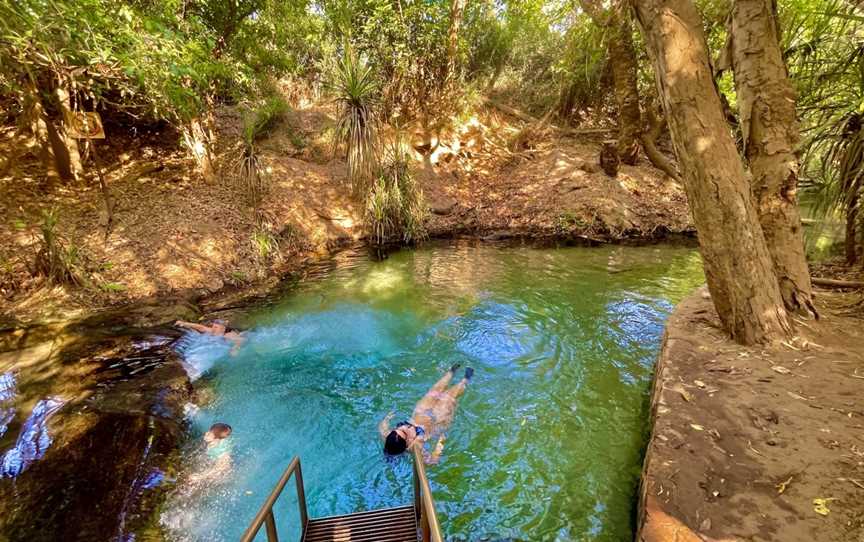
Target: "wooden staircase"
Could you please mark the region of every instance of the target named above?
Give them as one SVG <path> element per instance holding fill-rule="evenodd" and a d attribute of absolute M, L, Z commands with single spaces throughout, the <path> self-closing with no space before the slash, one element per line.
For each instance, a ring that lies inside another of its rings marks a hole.
<path fill-rule="evenodd" d="M 253 542 L 261 527 L 265 526 L 268 542 L 279 542 L 273 507 L 291 477 L 295 478 L 302 529 L 301 542 L 443 542 L 433 500 L 420 449 L 415 447 L 413 451 L 413 467 L 414 503 L 399 507 L 359 512 L 345 515 L 320 518 L 308 518 L 300 461 L 298 457 L 294 457 L 249 527 L 241 538 L 241 542 Z"/>

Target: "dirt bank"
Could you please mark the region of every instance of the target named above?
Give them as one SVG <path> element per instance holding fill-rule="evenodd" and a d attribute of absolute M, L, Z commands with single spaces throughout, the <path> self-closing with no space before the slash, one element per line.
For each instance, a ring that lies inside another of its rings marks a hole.
<path fill-rule="evenodd" d="M 106 238 L 102 196 L 91 165 L 89 178 L 74 186 L 46 184 L 36 157 L 25 152 L 0 181 L 0 316 L 10 328 L 29 321 L 61 320 L 116 305 L 169 296 L 197 299 L 228 287 L 245 288 L 251 284 L 275 280 L 338 247 L 364 239 L 363 207 L 350 196 L 343 160 L 333 158 L 329 140 L 334 122 L 325 107 L 292 111 L 258 147 L 270 188 L 263 205 L 264 223 L 259 225 L 230 181 L 238 149 L 240 109 L 224 107 L 217 118 L 220 168 L 226 181 L 208 186 L 195 175 L 187 154 L 177 146 L 177 135 L 166 131 L 126 133 L 116 130 L 98 147 L 115 208 L 111 231 Z M 616 178 L 607 177 L 596 165 L 600 141 L 560 138 L 548 131 L 525 138 L 524 127 L 493 111 L 482 111 L 443 137 L 425 166 L 417 153 L 417 169 L 430 211 L 427 227 L 434 238 L 461 235 L 498 238 L 517 236 L 595 242 L 661 238 L 668 233 L 692 232 L 682 188 L 646 163 L 623 167 Z M 43 212 L 53 208 L 58 213 L 56 232 L 90 278 L 82 287 L 49 288 L 29 272 L 38 249 Z M 8 129 L 0 146 L 6 148 L 15 143 Z"/>
<path fill-rule="evenodd" d="M 817 297 L 821 320 L 799 322 L 795 339 L 776 348 L 744 348 L 729 341 L 722 330 L 705 288 L 679 305 L 669 321 L 657 366 L 651 406 L 653 429 L 646 455 L 640 501 L 639 542 L 747 540 L 789 542 L 864 541 L 864 341 L 860 297 L 819 290 Z"/>

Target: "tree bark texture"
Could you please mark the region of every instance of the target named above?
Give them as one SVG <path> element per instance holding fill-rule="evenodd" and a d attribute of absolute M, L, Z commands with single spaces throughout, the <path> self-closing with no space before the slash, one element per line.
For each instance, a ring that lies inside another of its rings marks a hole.
<path fill-rule="evenodd" d="M 792 330 L 773 271 L 773 266 L 750 191 L 747 175 L 725 121 L 720 100 L 715 87 L 700 15 L 690 0 L 632 0 L 648 51 L 655 65 L 655 74 L 669 124 L 673 142 L 683 174 L 685 188 L 698 234 L 708 286 L 719 317 L 735 341 L 745 344 L 767 342 L 786 338 Z"/>
<path fill-rule="evenodd" d="M 731 20 L 731 57 L 740 114 L 744 153 L 752 174 L 752 188 L 760 221 L 786 308 L 791 311 L 808 312 L 813 311 L 810 277 L 804 250 L 803 233 L 797 199 L 799 161 L 795 153 L 799 140 L 794 91 L 780 51 L 774 0 L 735 0 Z"/>
<path fill-rule="evenodd" d="M 467 0 L 451 0 L 451 5 L 450 20 L 448 32 L 448 77 L 454 78 L 457 77 L 458 63 L 458 38 L 464 11 L 466 6 Z"/>
<path fill-rule="evenodd" d="M 45 169 L 46 177 L 53 181 L 59 179 L 66 181 L 72 180 L 68 158 L 63 141 L 46 112 L 39 91 L 35 86 L 26 87 L 27 95 L 27 119 L 39 151 L 39 155 Z"/>
<path fill-rule="evenodd" d="M 609 56 L 613 76 L 618 116 L 619 135 L 618 140 L 618 152 L 621 162 L 630 165 L 635 165 L 639 155 L 639 144 L 642 124 L 639 103 L 639 96 L 637 84 L 637 62 L 632 37 L 629 10 L 619 10 L 613 7 L 611 11 L 609 42 Z"/>
<path fill-rule="evenodd" d="M 68 156 L 69 162 L 68 167 L 71 175 L 75 180 L 82 179 L 84 171 L 77 140 L 69 136 L 66 130 L 67 119 L 71 116 L 72 112 L 69 93 L 61 82 L 55 90 L 55 94 L 61 115 L 61 127 L 57 132 L 64 145 Z"/>
<path fill-rule="evenodd" d="M 206 184 L 215 184 L 218 180 L 218 176 L 212 155 L 211 147 L 212 145 L 212 132 L 206 119 L 195 118 L 189 122 L 188 126 L 183 130 L 184 141 L 187 147 L 190 151 L 196 163 L 198 170 Z"/>
<path fill-rule="evenodd" d="M 666 126 L 665 119 L 662 119 L 654 110 L 654 105 L 646 107 L 645 116 L 647 123 L 647 128 L 641 133 L 641 142 L 646 155 L 651 163 L 656 167 L 678 182 L 681 183 L 681 178 L 673 163 L 657 148 L 656 143 Z"/>

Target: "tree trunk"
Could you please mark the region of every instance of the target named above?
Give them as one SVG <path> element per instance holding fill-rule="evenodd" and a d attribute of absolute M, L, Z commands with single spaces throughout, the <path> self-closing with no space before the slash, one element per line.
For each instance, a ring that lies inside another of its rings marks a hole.
<path fill-rule="evenodd" d="M 214 184 L 219 180 L 212 156 L 211 145 L 212 147 L 212 137 L 207 120 L 196 119 L 191 120 L 187 127 L 183 130 L 184 141 L 187 147 L 190 151 L 196 163 L 198 171 L 202 176 L 206 184 Z"/>
<path fill-rule="evenodd" d="M 625 10 L 621 12 L 615 7 L 611 8 L 609 55 L 613 76 L 618 114 L 618 152 L 621 162 L 630 165 L 635 165 L 639 155 L 639 143 L 642 124 L 639 103 L 639 96 L 637 84 L 637 62 L 632 37 L 629 11 Z"/>
<path fill-rule="evenodd" d="M 26 116 L 39 153 L 39 157 L 43 164 L 48 180 L 55 181 L 59 178 L 66 179 L 69 170 L 63 171 L 62 162 L 55 154 L 60 145 L 56 131 L 47 116 L 38 90 L 32 86 L 26 87 L 27 101 Z"/>
<path fill-rule="evenodd" d="M 760 221 L 786 308 L 791 311 L 806 313 L 813 311 L 810 277 L 804 249 L 803 233 L 797 199 L 797 190 L 799 163 L 795 151 L 799 142 L 794 93 L 781 53 L 773 0 L 735 0 L 732 13 L 731 56 L 740 114 L 744 152 L 752 173 L 752 186 Z"/>
<path fill-rule="evenodd" d="M 458 77 L 458 38 L 464 11 L 467 0 L 451 0 L 451 5 L 450 20 L 448 34 L 448 71 L 447 76 L 453 78 Z"/>
<path fill-rule="evenodd" d="M 83 167 L 77 140 L 69 136 L 65 128 L 65 126 L 72 113 L 69 93 L 61 82 L 60 82 L 55 90 L 55 95 L 58 102 L 62 120 L 61 127 L 58 131 L 58 135 L 64 146 L 68 157 L 68 167 L 71 177 L 75 180 L 83 178 Z"/>
<path fill-rule="evenodd" d="M 632 0 L 648 51 L 655 65 L 655 75 L 666 112 L 688 199 L 698 234 L 708 286 L 719 317 L 734 340 L 744 344 L 759 343 L 787 338 L 791 329 L 751 194 L 746 173 L 725 121 L 719 97 L 715 88 L 700 16 L 690 0 Z"/>
<path fill-rule="evenodd" d="M 641 139 L 642 145 L 646 155 L 651 163 L 679 183 L 681 182 L 681 178 L 673 163 L 669 161 L 665 155 L 657 148 L 656 143 L 666 126 L 665 120 L 658 116 L 654 109 L 654 105 L 646 106 L 645 117 L 647 121 L 647 128 L 642 132 Z"/>
<path fill-rule="evenodd" d="M 846 208 L 845 233 L 845 257 L 847 265 L 852 265 L 856 263 L 857 259 L 857 233 L 858 211 L 859 198 L 856 190 L 851 194 Z"/>

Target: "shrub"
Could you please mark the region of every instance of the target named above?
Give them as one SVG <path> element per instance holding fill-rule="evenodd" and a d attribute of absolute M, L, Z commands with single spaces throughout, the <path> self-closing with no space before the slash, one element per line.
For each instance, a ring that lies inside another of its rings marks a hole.
<path fill-rule="evenodd" d="M 52 284 L 68 284 L 81 285 L 85 282 L 86 271 L 80 251 L 76 246 L 69 243 L 57 232 L 58 214 L 56 207 L 44 212 L 42 222 L 40 226 L 39 248 L 35 257 L 33 274 L 46 277 Z"/>
<path fill-rule="evenodd" d="M 260 161 L 255 148 L 255 142 L 270 133 L 290 108 L 281 96 L 273 96 L 265 101 L 261 106 L 246 113 L 243 118 L 243 147 L 237 164 L 236 187 L 249 206 L 256 209 L 260 206 L 267 191 L 266 179 L 262 173 Z"/>
<path fill-rule="evenodd" d="M 407 243 L 420 241 L 427 236 L 425 225 L 428 212 L 422 193 L 409 166 L 408 158 L 400 142 L 393 145 L 389 158 L 374 181 L 366 199 L 365 221 L 368 234 L 373 244 L 379 245 L 399 239 Z"/>
<path fill-rule="evenodd" d="M 361 195 L 365 193 L 377 165 L 377 121 L 373 108 L 377 87 L 372 70 L 366 63 L 348 50 L 339 62 L 334 91 L 339 110 L 336 143 L 346 145 L 349 178 L 355 195 Z"/>

